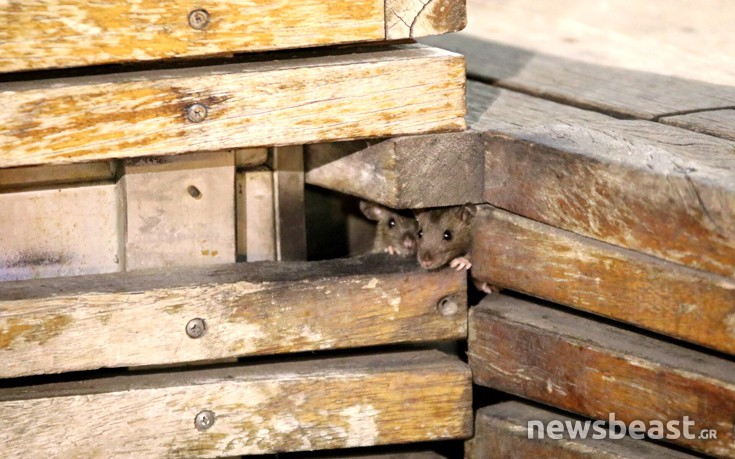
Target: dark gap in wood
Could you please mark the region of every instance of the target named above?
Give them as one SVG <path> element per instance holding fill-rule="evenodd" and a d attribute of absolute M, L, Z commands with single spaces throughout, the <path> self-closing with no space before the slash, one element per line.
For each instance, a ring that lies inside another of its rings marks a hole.
<path fill-rule="evenodd" d="M 730 105 L 732 106 L 715 107 L 687 110 L 672 112 L 654 116 L 653 121 L 659 122 L 663 118 L 678 116 L 687 115 L 696 113 L 711 112 L 717 111 L 730 110 L 735 109 L 735 105 Z M 688 130 L 693 130 L 690 128 L 677 126 L 677 127 Z M 698 131 L 694 131 L 697 132 L 702 132 Z"/>
<path fill-rule="evenodd" d="M 79 188 L 91 186 L 114 185 L 117 181 L 113 179 L 102 180 L 98 179 L 88 180 L 70 179 L 54 183 L 40 184 L 33 182 L 26 184 L 11 186 L 6 186 L 0 185 L 0 194 L 24 192 L 42 191 L 53 190 L 58 190 L 72 188 Z"/>

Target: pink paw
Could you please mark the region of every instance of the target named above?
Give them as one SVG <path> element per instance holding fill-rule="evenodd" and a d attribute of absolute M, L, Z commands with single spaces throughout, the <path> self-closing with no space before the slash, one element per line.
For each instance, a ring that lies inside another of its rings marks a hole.
<path fill-rule="evenodd" d="M 398 251 L 392 246 L 388 246 L 384 251 L 392 255 L 398 254 Z"/>
<path fill-rule="evenodd" d="M 459 257 L 452 260 L 449 265 L 451 268 L 455 268 L 456 271 L 467 270 L 471 269 L 472 263 L 467 258 L 463 257 Z"/>

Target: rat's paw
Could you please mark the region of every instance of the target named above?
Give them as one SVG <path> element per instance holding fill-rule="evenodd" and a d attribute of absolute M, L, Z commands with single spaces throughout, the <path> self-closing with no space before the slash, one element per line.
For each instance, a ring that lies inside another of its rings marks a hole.
<path fill-rule="evenodd" d="M 467 270 L 471 268 L 472 264 L 467 258 L 463 257 L 459 257 L 452 260 L 449 265 L 451 268 L 455 268 L 456 271 Z"/>
<path fill-rule="evenodd" d="M 391 255 L 395 255 L 399 253 L 398 252 L 393 246 L 389 246 L 383 250 L 385 252 Z"/>
<path fill-rule="evenodd" d="M 487 282 L 478 282 L 474 284 L 478 289 L 479 290 L 487 294 L 497 293 L 501 290 L 499 287 L 492 285 Z"/>

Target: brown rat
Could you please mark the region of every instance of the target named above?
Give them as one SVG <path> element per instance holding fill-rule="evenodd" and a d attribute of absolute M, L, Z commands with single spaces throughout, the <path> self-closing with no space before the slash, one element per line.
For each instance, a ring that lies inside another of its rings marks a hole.
<path fill-rule="evenodd" d="M 415 255 L 416 251 L 416 236 L 418 229 L 418 223 L 413 215 L 388 208 L 376 203 L 360 200 L 360 208 L 363 214 L 369 219 L 377 222 L 376 231 L 372 253 L 385 252 L 405 256 Z"/>

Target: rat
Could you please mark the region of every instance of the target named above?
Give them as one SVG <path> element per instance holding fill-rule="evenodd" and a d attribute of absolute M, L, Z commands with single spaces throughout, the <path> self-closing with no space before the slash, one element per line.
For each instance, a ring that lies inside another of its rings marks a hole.
<path fill-rule="evenodd" d="M 412 215 L 388 208 L 376 203 L 361 200 L 359 206 L 363 214 L 369 219 L 377 222 L 376 231 L 373 247 L 370 253 L 386 252 L 393 255 L 411 256 L 416 254 L 417 245 L 416 241 L 416 237 L 418 229 L 418 223 Z"/>
<path fill-rule="evenodd" d="M 439 269 L 447 264 L 457 271 L 468 270 L 472 267 L 470 250 L 471 246 L 471 234 L 472 226 L 476 212 L 476 205 L 469 204 L 460 206 L 427 209 L 416 211 L 419 228 L 417 235 L 417 255 L 418 261 L 422 268 L 429 270 Z M 487 294 L 500 290 L 486 282 L 481 282 L 473 280 L 476 287 Z"/>

